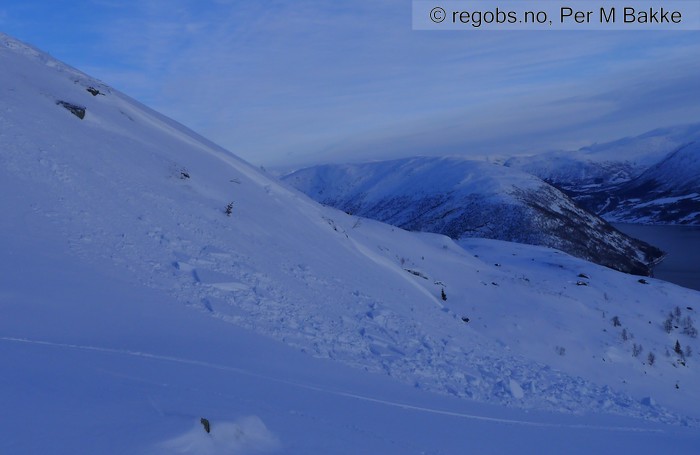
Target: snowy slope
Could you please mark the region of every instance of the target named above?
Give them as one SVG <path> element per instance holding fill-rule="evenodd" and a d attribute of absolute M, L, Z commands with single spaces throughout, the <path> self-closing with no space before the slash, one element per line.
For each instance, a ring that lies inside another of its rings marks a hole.
<path fill-rule="evenodd" d="M 700 294 L 650 278 L 647 283 L 545 248 L 482 240 L 459 246 L 445 236 L 412 233 L 322 207 L 175 123 L 102 84 L 4 35 L 0 35 L 0 249 L 4 256 L 0 268 L 0 401 L 3 405 L 0 452 L 30 454 L 91 452 L 104 454 L 376 453 L 462 453 L 467 446 L 481 453 L 583 453 L 658 452 L 673 443 L 675 453 L 693 453 L 700 441 L 695 353 L 682 364 L 672 349 L 676 340 L 698 353 L 697 338 L 683 332 L 683 323 L 666 334 L 662 324 L 677 305 L 681 311 L 680 323 L 700 308 Z M 57 102 L 85 108 L 83 120 Z M 213 433 L 205 434 L 198 418 L 210 418 Z M 634 358 L 631 344 L 643 344 L 644 353 Z M 645 361 L 648 351 L 658 354 L 654 366 Z"/>
<path fill-rule="evenodd" d="M 318 201 L 357 215 L 368 217 L 411 230 L 441 233 L 456 239 L 482 237 L 558 248 L 576 256 L 627 272 L 647 274 L 649 265 L 661 255 L 660 251 L 642 242 L 632 239 L 617 231 L 601 219 L 584 211 L 558 190 L 531 175 L 501 166 L 459 158 L 418 157 L 406 159 L 350 165 L 323 165 L 300 170 L 286 176 L 284 180 Z"/>
<path fill-rule="evenodd" d="M 628 222 L 637 222 L 653 224 L 673 223 L 700 225 L 700 141 L 679 148 L 636 178 L 617 188 L 609 198 L 602 215 L 612 220 Z"/>

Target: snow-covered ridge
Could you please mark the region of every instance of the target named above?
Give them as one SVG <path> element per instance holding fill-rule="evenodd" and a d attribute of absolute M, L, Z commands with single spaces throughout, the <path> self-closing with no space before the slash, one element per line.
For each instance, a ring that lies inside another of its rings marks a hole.
<path fill-rule="evenodd" d="M 529 157 L 511 158 L 505 162 L 506 166 L 517 168 L 537 176 L 561 189 L 584 207 L 610 221 L 655 224 L 699 224 L 697 200 L 690 196 L 697 187 L 697 158 L 689 154 L 700 141 L 700 123 L 686 125 L 659 129 L 631 138 L 626 138 L 603 144 L 598 144 L 572 152 L 555 152 Z M 679 153 L 685 157 L 682 165 L 678 157 L 672 158 Z M 672 204 L 667 198 L 676 198 Z M 656 205 L 656 209 L 650 209 L 650 205 Z"/>
<path fill-rule="evenodd" d="M 323 207 L 193 133 L 106 86 L 97 87 L 104 96 L 87 91 L 96 82 L 59 69 L 49 57 L 29 58 L 20 44 L 0 47 L 0 249 L 5 260 L 0 263 L 0 351 L 9 371 L 2 375 L 1 398 L 10 421 L 0 430 L 2 451 L 28 453 L 76 453 L 79 449 L 99 453 L 232 453 L 281 447 L 287 453 L 406 453 L 410 450 L 456 452 L 468 441 L 473 446 L 508 450 L 508 441 L 478 442 L 479 434 L 514 420 L 528 428 L 566 420 L 572 424 L 556 428 L 568 437 L 578 425 L 622 427 L 670 436 L 681 430 L 660 423 L 697 425 L 699 397 L 695 355 L 673 353 L 675 341 L 699 353 L 697 339 L 686 331 L 686 317 L 695 320 L 700 294 L 653 279 L 644 281 L 548 249 L 488 240 L 466 240 L 461 247 L 445 236 L 413 233 Z M 474 417 L 466 430 L 461 420 L 446 424 L 426 443 L 426 430 L 451 414 Z M 208 439 L 199 425 L 199 418 L 212 415 L 215 435 Z M 86 108 L 81 120 L 57 100 Z M 681 313 L 669 331 L 663 325 L 677 306 Z M 635 434 L 624 441 L 656 441 L 651 436 Z M 540 411 L 591 414 L 553 417 Z M 429 410 L 431 420 L 415 416 L 415 409 Z M 532 418 L 519 412 L 511 408 L 530 409 Z"/>
<path fill-rule="evenodd" d="M 596 144 L 573 151 L 558 151 L 523 157 L 515 157 L 507 160 L 504 165 L 523 170 L 568 191 L 578 192 L 626 182 L 638 176 L 648 168 L 665 158 L 670 153 L 685 145 L 700 140 L 700 123 L 657 129 L 635 137 L 629 137 L 601 144 Z"/>
<path fill-rule="evenodd" d="M 652 166 L 636 178 L 619 187 L 607 197 L 603 212 L 604 216 L 612 220 L 624 222 L 640 222 L 652 224 L 661 224 L 668 223 L 700 225 L 700 164 L 700 141 L 677 148 L 658 163 Z"/>
<path fill-rule="evenodd" d="M 329 165 L 307 168 L 285 176 L 284 180 L 318 201 L 357 215 L 373 218 L 410 230 L 441 233 L 456 239 L 480 237 L 546 246 L 560 249 L 576 256 L 627 272 L 646 274 L 651 263 L 661 256 L 660 252 L 647 244 L 631 239 L 617 231 L 601 219 L 581 209 L 560 191 L 531 175 L 503 166 L 456 157 L 444 158 L 418 157 L 399 160 L 349 165 Z"/>

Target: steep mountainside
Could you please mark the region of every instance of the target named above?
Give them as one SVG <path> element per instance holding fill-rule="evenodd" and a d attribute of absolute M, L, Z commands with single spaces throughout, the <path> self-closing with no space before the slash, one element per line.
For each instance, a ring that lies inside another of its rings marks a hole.
<path fill-rule="evenodd" d="M 426 157 L 351 165 L 327 165 L 304 169 L 285 176 L 284 180 L 318 201 L 353 214 L 380 220 L 409 230 L 440 233 L 458 239 L 480 237 L 553 247 L 582 258 L 626 272 L 647 274 L 649 265 L 661 256 L 660 251 L 650 245 L 627 237 L 599 218 L 581 209 L 560 191 L 532 176 L 501 166 L 458 158 L 430 158 Z"/>
<path fill-rule="evenodd" d="M 648 169 L 639 176 L 616 189 L 613 193 L 608 195 L 604 205 L 600 208 L 602 215 L 611 220 L 626 222 L 657 224 L 671 223 L 700 225 L 700 141 L 682 147 L 671 153 L 667 157 Z"/>
<path fill-rule="evenodd" d="M 700 443 L 700 376 L 694 352 L 700 352 L 695 325 L 700 293 L 659 281 L 630 276 L 545 248 L 488 240 L 464 240 L 461 246 L 442 235 L 409 232 L 319 205 L 183 127 L 96 80 L 6 36 L 0 35 L 0 322 L 0 400 L 5 418 L 0 428 L 0 453 L 31 455 L 91 453 L 106 455 L 309 453 L 463 453 L 465 446 L 479 453 L 517 453 L 531 449 L 540 453 L 658 453 L 672 446 L 675 453 L 693 454 Z M 207 434 L 202 418 L 212 423 Z"/>
<path fill-rule="evenodd" d="M 592 146 L 573 152 L 556 152 L 530 157 L 518 157 L 506 161 L 506 166 L 517 168 L 537 176 L 561 189 L 582 206 L 610 221 L 619 221 L 635 223 L 700 224 L 697 214 L 697 200 L 694 196 L 697 164 L 693 154 L 693 144 L 700 143 L 700 123 L 675 127 L 659 129 L 640 136 Z M 683 150 L 679 155 L 689 155 L 684 158 L 672 156 Z"/>

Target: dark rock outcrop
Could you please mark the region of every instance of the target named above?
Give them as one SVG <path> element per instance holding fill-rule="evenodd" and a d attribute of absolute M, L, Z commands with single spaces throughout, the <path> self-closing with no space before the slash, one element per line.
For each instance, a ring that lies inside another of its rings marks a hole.
<path fill-rule="evenodd" d="M 80 119 L 84 119 L 86 112 L 86 108 L 82 106 L 77 105 L 64 101 L 59 100 L 55 104 L 62 106 L 73 114 Z"/>

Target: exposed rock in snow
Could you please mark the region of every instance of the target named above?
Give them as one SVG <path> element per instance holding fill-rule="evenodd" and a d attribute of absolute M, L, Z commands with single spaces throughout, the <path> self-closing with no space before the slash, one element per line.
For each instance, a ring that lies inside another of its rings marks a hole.
<path fill-rule="evenodd" d="M 77 117 L 82 120 L 85 118 L 86 111 L 85 107 L 80 106 L 64 101 L 57 101 L 56 105 L 60 105 Z"/>

